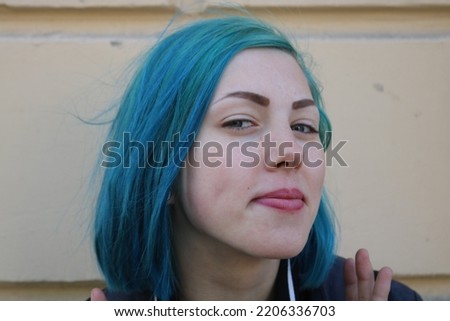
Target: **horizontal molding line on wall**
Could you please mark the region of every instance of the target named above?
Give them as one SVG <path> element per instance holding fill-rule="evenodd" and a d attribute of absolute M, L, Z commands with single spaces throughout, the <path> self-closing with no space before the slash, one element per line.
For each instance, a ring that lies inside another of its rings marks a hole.
<path fill-rule="evenodd" d="M 0 35 L 0 42 L 48 43 L 63 42 L 92 43 L 90 42 L 111 42 L 115 44 L 122 42 L 138 42 L 145 41 L 154 42 L 158 38 L 158 34 L 140 35 L 110 35 L 58 34 L 32 35 L 22 34 L 16 34 L 12 35 Z M 288 33 L 295 39 L 300 40 L 339 41 L 396 41 L 400 40 L 405 41 L 450 41 L 450 32 L 443 34 L 387 34 L 381 33 L 369 34 L 349 34 L 345 33 L 341 34 L 313 34 L 309 35 L 305 34 Z"/>
<path fill-rule="evenodd" d="M 75 8 L 79 9 L 88 8 L 173 8 L 191 8 L 193 3 L 195 7 L 215 7 L 221 3 L 225 3 L 228 1 L 198 0 L 197 1 L 191 0 L 92 0 L 88 1 L 74 0 L 0 0 L 0 6 L 15 8 L 25 8 L 29 9 L 36 8 Z M 450 0 L 339 0 L 239 0 L 229 1 L 228 2 L 250 8 L 334 8 L 338 7 L 347 8 L 366 8 L 371 7 L 384 8 L 391 8 L 395 7 L 404 8 L 429 7 L 437 7 L 450 6 Z"/>

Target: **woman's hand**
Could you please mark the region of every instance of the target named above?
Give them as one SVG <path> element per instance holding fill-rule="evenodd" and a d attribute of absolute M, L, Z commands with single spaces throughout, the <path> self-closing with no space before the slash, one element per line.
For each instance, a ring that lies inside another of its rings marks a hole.
<path fill-rule="evenodd" d="M 346 300 L 388 300 L 393 273 L 389 267 L 383 267 L 378 273 L 375 281 L 375 279 L 371 262 L 369 256 L 368 251 L 364 249 L 361 249 L 356 252 L 355 259 L 347 259 L 345 263 L 344 272 L 344 277 L 346 285 Z"/>
<path fill-rule="evenodd" d="M 105 301 L 107 300 L 105 295 L 103 291 L 102 290 L 98 288 L 95 288 L 91 290 L 90 299 L 92 301 Z"/>

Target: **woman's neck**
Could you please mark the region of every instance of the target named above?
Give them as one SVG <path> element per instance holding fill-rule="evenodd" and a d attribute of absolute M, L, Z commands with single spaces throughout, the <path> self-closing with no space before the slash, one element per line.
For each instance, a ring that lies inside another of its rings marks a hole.
<path fill-rule="evenodd" d="M 218 242 L 195 237 L 185 231 L 177 231 L 175 223 L 174 230 L 174 247 L 176 259 L 176 266 L 179 288 L 179 299 L 184 300 L 271 300 L 274 296 L 274 286 L 279 267 L 280 260 L 253 257 Z"/>
<path fill-rule="evenodd" d="M 186 252 L 187 255 L 178 259 L 178 272 L 180 288 L 180 299 L 185 300 L 233 300 L 237 301 L 246 300 L 269 300 L 273 299 L 273 295 L 274 285 L 279 266 L 279 260 L 261 260 L 252 264 L 238 262 L 231 260 L 225 264 L 208 260 L 198 260 Z"/>
<path fill-rule="evenodd" d="M 280 262 L 279 260 L 262 259 L 244 260 L 246 259 L 227 258 L 221 257 L 221 252 L 214 255 L 200 255 L 184 250 L 182 255 L 177 255 L 177 262 L 180 290 L 180 299 L 185 300 L 232 300 L 236 301 L 247 300 L 251 300 L 256 301 L 273 299 L 274 286 Z"/>

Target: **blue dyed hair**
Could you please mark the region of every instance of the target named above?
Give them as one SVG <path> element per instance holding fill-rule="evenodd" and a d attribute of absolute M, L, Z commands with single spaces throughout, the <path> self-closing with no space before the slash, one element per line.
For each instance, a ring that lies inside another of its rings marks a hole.
<path fill-rule="evenodd" d="M 130 83 L 122 99 L 116 116 L 112 123 L 108 141 L 123 141 L 124 133 L 128 135 L 129 141 L 142 142 L 145 149 L 143 153 L 131 153 L 129 146 L 121 146 L 120 153 L 123 159 L 130 159 L 130 166 L 120 166 L 105 169 L 96 207 L 95 228 L 95 248 L 98 262 L 110 289 L 124 292 L 149 291 L 162 300 L 170 299 L 176 293 L 176 279 L 172 246 L 171 207 L 166 203 L 181 166 L 200 127 L 217 85 L 226 66 L 237 53 L 250 48 L 274 48 L 288 53 L 296 58 L 307 79 L 315 102 L 320 112 L 320 137 L 326 150 L 330 141 L 330 123 L 324 111 L 319 87 L 300 54 L 283 34 L 271 26 L 255 18 L 234 16 L 201 20 L 185 26 L 159 40 L 148 53 Z M 335 235 L 332 209 L 324 191 L 317 216 L 304 249 L 294 260 L 301 270 L 303 288 L 315 288 L 323 282 L 334 260 Z M 163 148 L 162 142 L 172 142 L 172 149 Z M 163 166 L 137 166 L 154 162 Z M 153 146 L 147 146 L 146 142 L 152 142 Z"/>

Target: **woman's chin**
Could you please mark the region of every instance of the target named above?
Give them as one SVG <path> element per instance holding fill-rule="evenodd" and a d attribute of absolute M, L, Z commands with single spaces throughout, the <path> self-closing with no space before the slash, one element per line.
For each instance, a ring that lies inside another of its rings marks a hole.
<path fill-rule="evenodd" d="M 271 245 L 265 244 L 265 246 L 260 248 L 254 252 L 254 256 L 261 257 L 269 259 L 288 259 L 297 256 L 303 249 L 305 245 L 305 241 L 300 244 L 292 244 L 286 245 L 286 243 L 277 245 L 273 244 Z"/>

